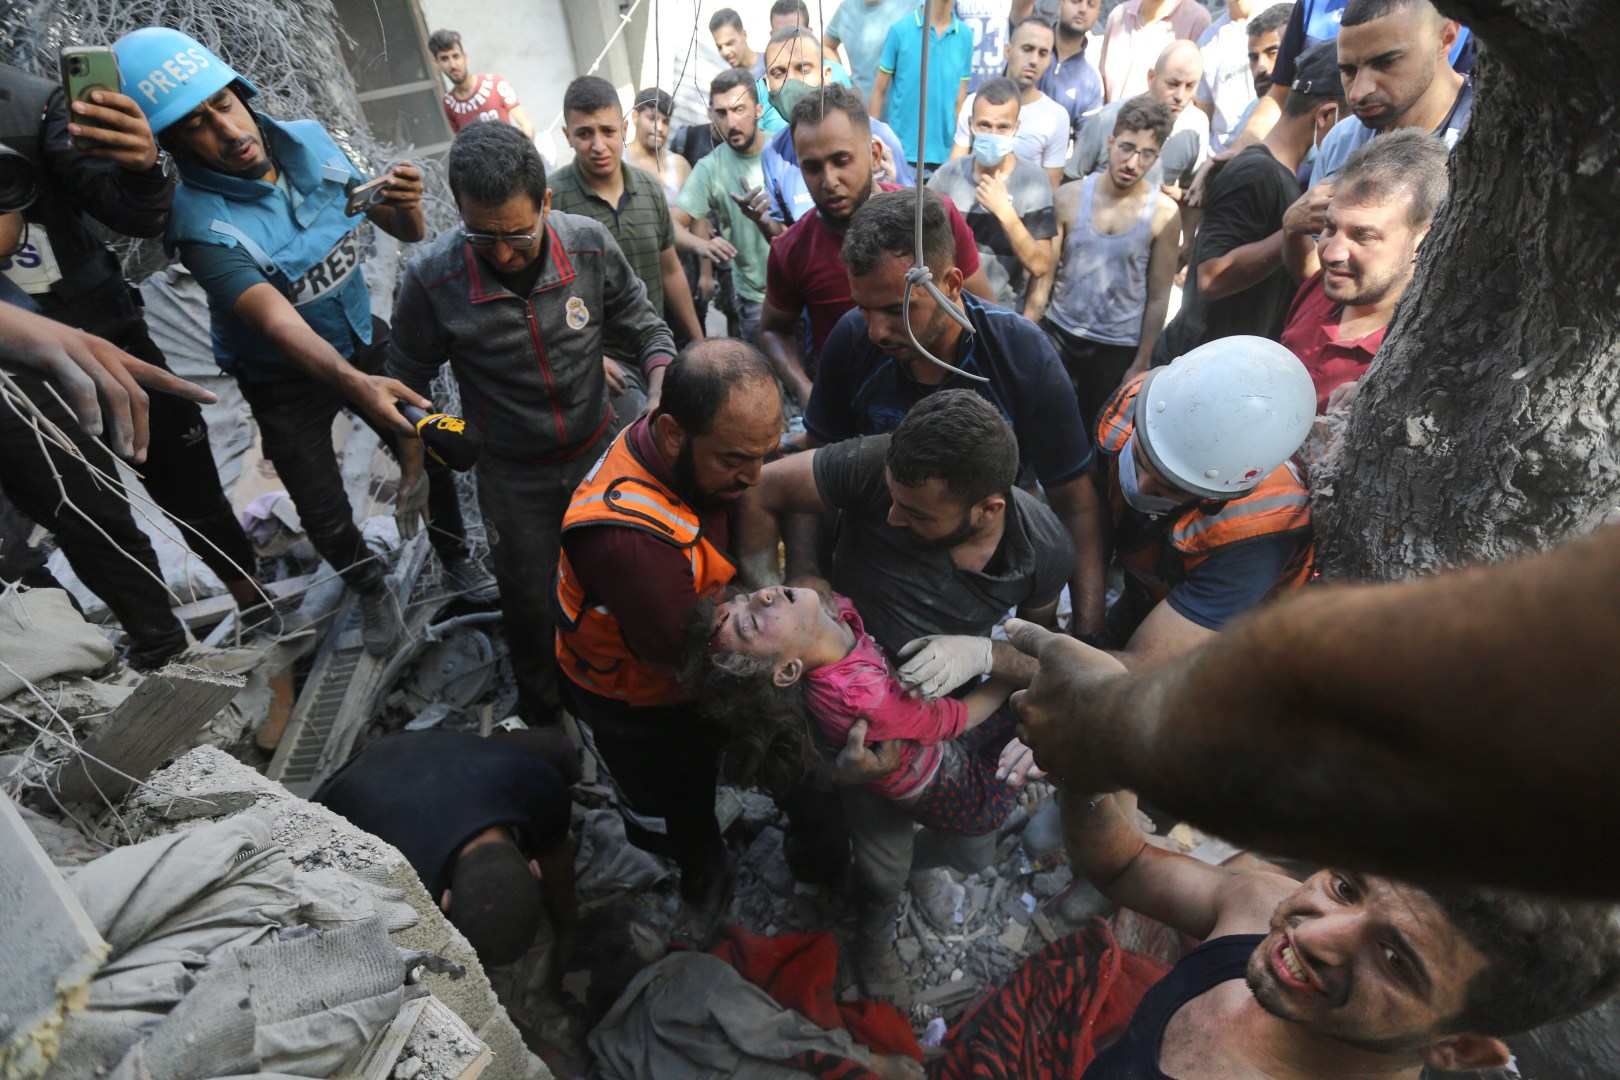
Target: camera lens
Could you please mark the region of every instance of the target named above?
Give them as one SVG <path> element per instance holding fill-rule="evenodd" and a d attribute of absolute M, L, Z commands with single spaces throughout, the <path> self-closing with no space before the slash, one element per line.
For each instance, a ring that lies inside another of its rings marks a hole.
<path fill-rule="evenodd" d="M 23 210 L 32 204 L 38 194 L 38 182 L 35 168 L 30 159 L 7 146 L 0 145 L 0 213 L 9 213 Z"/>

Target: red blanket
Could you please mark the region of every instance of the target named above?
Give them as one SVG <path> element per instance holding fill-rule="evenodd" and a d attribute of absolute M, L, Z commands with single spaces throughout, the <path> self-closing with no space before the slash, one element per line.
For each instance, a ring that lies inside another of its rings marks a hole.
<path fill-rule="evenodd" d="M 1120 949 L 1105 921 L 1093 918 L 1080 930 L 1034 953 L 1001 987 L 981 1000 L 944 1038 L 947 1055 L 935 1075 L 943 1080 L 1078 1080 L 1101 1048 L 1114 1040 L 1128 1024 L 1145 991 L 1169 970 L 1167 964 Z"/>
<path fill-rule="evenodd" d="M 711 952 L 785 1007 L 796 1010 L 824 1028 L 847 1031 L 855 1042 L 865 1045 L 875 1054 L 905 1054 L 920 1062 L 921 1052 L 906 1016 L 889 1003 L 862 1001 L 841 1004 L 835 996 L 838 945 L 835 938 L 827 932 L 782 934 L 772 937 L 758 936 L 736 926 L 724 927 L 724 941 Z M 854 1062 L 812 1054 L 797 1056 L 788 1064 L 818 1076 L 844 1080 L 858 1080 L 876 1075 Z"/>

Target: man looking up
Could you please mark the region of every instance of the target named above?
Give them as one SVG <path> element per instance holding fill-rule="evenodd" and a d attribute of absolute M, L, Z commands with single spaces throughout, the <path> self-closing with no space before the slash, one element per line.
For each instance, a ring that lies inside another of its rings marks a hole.
<path fill-rule="evenodd" d="M 1294 298 L 1280 341 L 1305 363 L 1317 390 L 1317 413 L 1325 413 L 1331 391 L 1364 375 L 1380 345 L 1389 321 L 1414 272 L 1418 252 L 1448 191 L 1447 151 L 1440 139 L 1415 128 L 1402 128 L 1357 148 L 1346 162 L 1334 187 L 1320 236 L 1312 245 L 1307 232 L 1289 232 L 1287 260 L 1290 271 L 1310 274 Z"/>
<path fill-rule="evenodd" d="M 718 75 L 710 85 L 711 116 L 724 141 L 696 164 L 672 211 L 677 246 L 719 264 L 731 262 L 741 339 L 757 346 L 769 245 L 767 236 L 779 233 L 782 227 L 763 214 L 763 176 L 761 153 L 768 139 L 758 123 L 761 108 L 753 80 L 744 69 L 735 67 Z M 712 214 L 727 224 L 723 234 L 704 241 L 691 232 L 694 222 Z"/>
<path fill-rule="evenodd" d="M 763 75 L 763 58 L 749 45 L 747 35 L 740 16 L 733 8 L 722 8 L 711 16 L 708 26 L 716 48 L 726 66 L 744 68 L 754 79 Z"/>
<path fill-rule="evenodd" d="M 850 221 L 842 249 L 855 309 L 844 316 L 828 340 L 805 415 L 807 434 L 824 444 L 892 431 L 917 403 L 945 389 L 971 389 L 996 405 L 1012 429 L 1018 446 L 1020 483 L 1030 488 L 1038 479 L 1079 556 L 1069 569 L 1077 633 L 1090 633 L 1102 628 L 1104 568 L 1098 496 L 1089 474 L 1093 457 L 1090 441 L 1082 427 L 1071 386 L 1051 341 L 1027 320 L 963 294 L 961 269 L 953 264 L 954 240 L 942 200 L 931 193 L 924 193 L 923 259 L 947 301 L 965 314 L 974 331 L 968 333 L 920 287 L 910 291 L 909 324 L 920 345 L 945 363 L 988 379 L 988 383 L 972 382 L 925 359 L 910 343 L 905 327 L 906 273 L 914 264 L 915 192 L 897 191 L 874 195 Z M 1048 191 L 1042 177 L 1035 184 Z"/>
<path fill-rule="evenodd" d="M 1338 64 L 1347 104 L 1355 116 L 1336 127 L 1323 141 L 1311 178 L 1312 187 L 1335 176 L 1351 152 L 1383 132 L 1404 127 L 1441 135 L 1448 148 L 1453 146 L 1471 117 L 1473 94 L 1471 79 L 1453 70 L 1449 57 L 1460 30 L 1458 23 L 1441 15 L 1428 0 L 1353 0 L 1345 6 L 1338 41 Z"/>
<path fill-rule="evenodd" d="M 561 617 L 556 637 L 556 652 L 586 741 L 611 771 L 632 844 L 674 858 L 681 871 L 681 897 L 699 913 L 717 914 L 725 895 L 725 856 L 713 810 L 720 738 L 709 731 L 676 677 L 689 618 L 700 597 L 731 582 L 731 511 L 742 494 L 759 482 L 763 463 L 776 450 L 783 425 L 776 379 L 757 349 L 730 339 L 712 339 L 691 346 L 670 366 L 659 408 L 622 431 L 574 495 L 563 524 L 563 553 L 557 567 L 553 600 Z"/>
<path fill-rule="evenodd" d="M 1148 183 L 1161 187 L 1179 202 L 1182 190 L 1190 183 L 1206 153 L 1209 130 L 1208 119 L 1200 109 L 1190 107 L 1202 72 L 1202 55 L 1190 41 L 1176 41 L 1164 49 L 1149 72 L 1148 97 L 1167 105 L 1173 121 L 1171 134 L 1161 148 L 1158 159 L 1149 167 Z M 1113 102 L 1098 112 L 1077 141 L 1064 173 L 1075 180 L 1108 168 L 1107 138 L 1112 134 L 1123 101 Z"/>
<path fill-rule="evenodd" d="M 1054 343 L 1073 384 L 1085 430 L 1092 433 L 1104 402 L 1122 383 L 1147 370 L 1155 341 L 1164 323 L 1176 266 L 1181 217 L 1174 201 L 1146 180 L 1154 155 L 1172 128 L 1169 111 L 1162 103 L 1142 97 L 1127 100 L 1115 113 L 1114 133 L 1108 139 L 1109 168 L 1058 190 L 1055 206 L 1059 265 L 1032 285 L 1024 316 L 1039 322 Z"/>
<path fill-rule="evenodd" d="M 1049 68 L 1054 38 L 1051 24 L 1033 16 L 1022 21 L 1014 28 L 1005 48 L 1007 77 L 1016 85 L 1019 101 L 1018 122 L 1012 150 L 1019 159 L 1045 170 L 1054 190 L 1061 182 L 1064 162 L 1067 156 L 1070 121 L 1067 111 L 1043 92 L 1037 84 Z M 973 107 L 978 95 L 970 92 L 959 110 L 951 158 L 967 157 L 973 142 Z"/>
<path fill-rule="evenodd" d="M 704 337 L 675 248 L 672 222 L 665 196 L 655 176 L 628 165 L 623 159 L 623 125 L 617 93 L 605 79 L 585 75 L 570 83 L 563 98 L 565 132 L 575 160 L 552 175 L 549 185 L 553 210 L 592 218 L 608 230 L 643 285 L 653 311 L 662 319 L 668 306 L 689 341 Z M 656 402 L 656 393 L 650 393 L 637 341 L 609 340 L 603 362 L 618 421 L 622 425 Z"/>
<path fill-rule="evenodd" d="M 1056 258 L 1049 240 L 1057 233 L 1052 213 L 1052 189 L 1047 173 L 1017 156 L 1013 149 L 1021 118 L 1019 94 L 1013 81 L 1004 78 L 987 81 L 975 95 L 972 122 L 973 156 L 954 158 L 940 167 L 930 179 L 927 187 L 953 202 L 972 227 L 998 303 L 1015 311 L 1020 309 L 1029 279 L 1048 273 Z"/>
<path fill-rule="evenodd" d="M 789 120 L 797 103 L 824 85 L 847 85 L 847 79 L 834 77 L 833 65 L 824 63 L 822 45 L 809 31 L 794 27 L 774 34 L 766 49 L 766 73 L 764 80 L 771 99 L 784 119 L 783 127 L 774 133 L 761 156 L 768 202 L 764 212 L 784 226 L 792 224 L 811 210 L 813 202 L 799 169 Z M 879 121 L 869 121 L 872 136 L 883 145 L 872 167 L 880 179 L 904 185 L 914 183 L 913 167 L 905 161 L 903 147 L 891 127 Z"/>
<path fill-rule="evenodd" d="M 407 268 L 396 299 L 396 330 L 388 368 L 409 385 L 426 387 L 448 359 L 467 412 L 479 418 L 485 444 L 477 466 L 479 504 L 491 535 L 490 547 L 519 695 L 518 717 L 533 728 L 558 721 L 557 674 L 549 653 L 552 631 L 546 571 L 557 559 L 561 520 L 574 487 L 607 445 L 613 428 L 602 362 L 604 354 L 625 355 L 646 374 L 650 398 L 657 399 L 663 368 L 674 354 L 674 342 L 642 283 L 605 229 L 598 222 L 552 209 L 544 166 L 532 142 L 509 126 L 478 124 L 459 134 L 448 156 L 449 183 L 462 219 L 462 228 L 445 230 Z"/>
<path fill-rule="evenodd" d="M 1302 883 L 1277 874 L 1216 866 L 1152 845 L 1114 795 L 1088 796 L 1072 791 L 1062 798 L 1064 842 L 1074 868 L 1115 903 L 1202 941 L 1142 997 L 1127 1029 L 1085 1068 L 1084 1080 L 1123 1080 L 1128 1077 L 1264 1077 L 1281 1080 L 1358 1076 L 1416 1080 L 1434 1070 L 1466 1072 L 1504 1067 L 1512 1058 L 1503 1038 L 1595 1007 L 1620 986 L 1620 922 L 1612 905 L 1558 901 L 1478 889 L 1424 888 L 1379 876 L 1322 869 Z M 1025 715 L 1048 712 L 1045 665 L 1035 687 L 1021 695 Z M 1030 648 L 1051 638 L 1039 629 L 1010 623 L 1013 639 Z"/>
<path fill-rule="evenodd" d="M 535 129 L 513 88 L 503 75 L 494 73 L 474 74 L 464 51 L 459 33 L 451 30 L 437 30 L 430 37 L 428 45 L 436 66 L 451 86 L 440 101 L 453 134 L 474 122 L 493 121 L 512 124 L 533 140 Z"/>
<path fill-rule="evenodd" d="M 1040 77 L 1039 89 L 1068 111 L 1070 118 L 1070 138 L 1078 138 L 1087 118 L 1103 105 L 1104 95 L 1101 74 L 1086 53 L 1090 32 L 1101 11 L 1100 0 L 1060 0 L 1055 28 L 1055 42 L 1050 68 Z"/>
<path fill-rule="evenodd" d="M 1156 343 L 1153 362 L 1159 366 L 1203 343 L 1224 336 L 1247 334 L 1275 338 L 1279 332 L 1295 285 L 1283 266 L 1283 219 L 1298 196 L 1297 169 L 1314 144 L 1333 126 L 1342 104 L 1342 84 L 1338 81 L 1333 42 L 1314 47 L 1302 57 L 1281 118 L 1262 142 L 1248 147 L 1226 163 L 1208 190 L 1203 216 L 1188 263 L 1182 306 Z"/>
<path fill-rule="evenodd" d="M 427 397 L 382 374 L 388 326 L 371 314 L 369 292 L 360 265 L 359 217 L 348 214 L 346 192 L 366 180 L 317 121 L 279 122 L 258 114 L 247 104 L 257 90 L 191 37 L 167 28 L 147 28 L 125 35 L 115 45 L 124 90 L 140 105 L 153 131 L 177 161 L 181 180 L 164 240 L 166 252 L 177 255 L 208 294 L 214 358 L 236 380 L 260 430 L 263 446 L 296 505 L 311 544 L 360 596 L 365 648 L 373 655 L 387 655 L 401 631 L 400 613 L 383 570 L 356 528 L 330 435 L 333 418 L 341 409 L 355 408 L 399 458 L 403 472 L 395 509 L 403 536 L 413 535 L 427 510 L 431 540 L 449 577 L 464 589 L 482 589 L 489 579 L 468 555 L 457 496 L 448 470 L 429 462 L 424 483 L 422 447 L 396 403 L 432 407 Z M 391 169 L 381 197 L 363 215 L 396 239 L 415 243 L 424 233 L 421 172 L 406 162 Z M 180 81 L 165 77 L 176 56 L 208 58 L 193 77 Z"/>
<path fill-rule="evenodd" d="M 851 88 L 828 86 L 811 93 L 795 107 L 790 129 L 801 181 L 815 206 L 772 244 L 768 263 L 766 296 L 762 309 L 762 347 L 791 396 L 803 406 L 812 395 L 797 324 L 801 312 L 808 315 L 812 348 L 819 354 L 840 318 L 854 306 L 847 271 L 839 255 L 852 217 L 877 191 L 897 189 L 875 181 L 874 171 L 879 149 L 862 101 Z M 947 204 L 959 267 L 967 277 L 963 287 L 985 298 L 990 292 L 971 230 L 953 205 Z"/>

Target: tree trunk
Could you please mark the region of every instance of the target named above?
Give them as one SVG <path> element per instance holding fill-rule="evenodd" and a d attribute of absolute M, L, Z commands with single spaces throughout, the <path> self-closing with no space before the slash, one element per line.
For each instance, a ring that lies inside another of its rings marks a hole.
<path fill-rule="evenodd" d="M 1451 192 L 1351 415 L 1340 458 L 1313 479 L 1318 546 L 1327 577 L 1386 580 L 1540 548 L 1595 527 L 1620 494 L 1617 399 L 1620 384 L 1620 137 L 1613 91 L 1620 82 L 1620 5 L 1611 0 L 1436 0 L 1437 8 L 1470 26 L 1482 45 L 1472 122 L 1451 156 Z"/>

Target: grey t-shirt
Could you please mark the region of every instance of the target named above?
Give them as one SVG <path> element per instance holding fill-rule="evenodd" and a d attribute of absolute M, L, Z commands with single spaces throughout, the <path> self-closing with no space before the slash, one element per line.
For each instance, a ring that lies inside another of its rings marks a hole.
<path fill-rule="evenodd" d="M 929 189 L 952 201 L 973 231 L 978 249 L 997 303 L 1015 311 L 1020 310 L 1029 275 L 999 219 L 978 202 L 973 156 L 949 159 L 928 180 Z M 1005 183 L 1014 212 L 1034 239 L 1047 240 L 1057 233 L 1050 180 L 1042 169 L 1019 158 Z"/>
<path fill-rule="evenodd" d="M 815 450 L 814 474 L 820 495 L 827 507 L 841 511 L 830 581 L 834 589 L 853 600 L 871 636 L 892 656 L 910 640 L 930 634 L 988 635 L 999 619 L 1014 608 L 1040 608 L 1056 601 L 1076 564 L 1073 541 L 1050 509 L 1024 490 L 1014 488 L 1001 544 L 985 569 L 977 572 L 956 568 L 947 551 L 921 549 L 906 532 L 887 523 L 891 501 L 884 475 L 889 434 L 848 440 Z"/>
<path fill-rule="evenodd" d="M 1190 185 L 1204 156 L 1205 142 L 1198 122 L 1203 116 L 1195 106 L 1189 105 L 1177 122 L 1146 179 L 1155 186 L 1174 184 L 1184 188 Z M 1080 179 L 1107 167 L 1107 137 L 1113 134 L 1117 116 L 1124 99 L 1107 105 L 1085 123 L 1078 138 L 1064 172 L 1065 179 Z M 1198 113 L 1198 117 L 1185 117 L 1188 110 Z"/>

